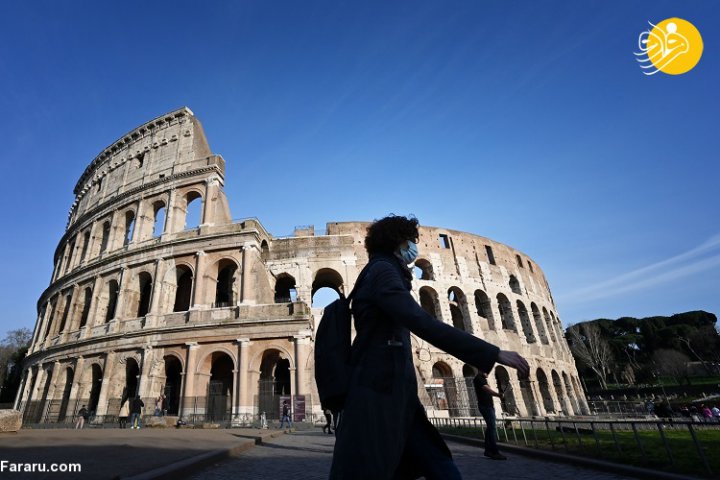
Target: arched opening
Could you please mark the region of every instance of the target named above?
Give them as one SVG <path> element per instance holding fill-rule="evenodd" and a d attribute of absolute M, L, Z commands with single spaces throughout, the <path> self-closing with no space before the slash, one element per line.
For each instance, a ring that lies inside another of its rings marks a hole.
<path fill-rule="evenodd" d="M 555 413 L 555 408 L 551 393 L 550 392 L 550 386 L 546 375 L 542 369 L 538 368 L 536 373 L 537 373 L 538 384 L 543 401 L 544 409 L 546 413 Z"/>
<path fill-rule="evenodd" d="M 114 280 L 110 280 L 107 284 L 107 291 L 108 299 L 106 312 L 105 317 L 105 321 L 106 323 L 114 319 L 116 314 L 117 301 L 118 291 L 118 283 Z"/>
<path fill-rule="evenodd" d="M 312 284 L 312 290 L 311 294 L 312 300 L 312 307 L 317 308 L 321 308 L 332 302 L 342 294 L 344 294 L 343 289 L 344 283 L 341 275 L 334 270 L 327 268 L 323 268 L 318 271 Z M 328 289 L 334 291 L 334 293 L 327 290 Z M 321 292 L 319 291 L 325 289 Z"/>
<path fill-rule="evenodd" d="M 106 251 L 108 246 L 111 227 L 110 221 L 105 221 L 102 226 L 102 233 L 100 249 L 101 254 Z"/>
<path fill-rule="evenodd" d="M 276 281 L 274 297 L 274 303 L 285 303 L 294 302 L 297 298 L 296 281 L 291 275 L 284 273 L 278 276 Z"/>
<path fill-rule="evenodd" d="M 218 262 L 217 267 L 218 271 L 217 275 L 216 292 L 214 306 L 217 308 L 229 307 L 235 305 L 236 296 L 234 287 L 236 274 L 238 267 L 236 263 L 229 259 L 223 259 Z"/>
<path fill-rule="evenodd" d="M 37 411 L 37 416 L 34 423 L 37 423 L 41 421 L 47 421 L 47 417 L 45 416 L 45 412 L 43 407 L 48 398 L 49 389 L 52 383 L 52 376 L 53 368 L 49 367 L 44 371 L 45 375 L 45 383 L 43 388 L 42 395 L 35 400 L 39 402 L 40 409 L 39 407 Z"/>
<path fill-rule="evenodd" d="M 121 404 L 128 400 L 135 397 L 139 394 L 138 387 L 139 383 L 140 371 L 137 361 L 133 358 L 127 358 L 125 364 L 125 383 L 121 397 Z"/>
<path fill-rule="evenodd" d="M 536 416 L 540 415 L 539 409 L 532 388 L 532 382 L 529 378 L 519 381 L 521 393 L 523 400 L 528 415 L 532 416 Z"/>
<path fill-rule="evenodd" d="M 260 369 L 260 374 L 258 390 L 258 404 L 260 412 L 265 412 L 268 418 L 275 419 L 279 419 L 280 415 L 279 408 L 281 396 L 287 396 L 291 395 L 290 368 L 290 363 L 288 359 L 282 358 L 281 352 L 275 349 L 263 351 Z"/>
<path fill-rule="evenodd" d="M 90 240 L 90 230 L 88 230 L 84 233 L 83 238 L 83 246 L 80 259 L 80 262 L 83 262 L 85 260 L 89 246 Z"/>
<path fill-rule="evenodd" d="M 451 287 L 448 291 L 448 299 L 453 325 L 459 329 L 473 334 L 473 331 L 468 310 L 466 298 L 463 291 L 456 287 Z"/>
<path fill-rule="evenodd" d="M 554 343 L 557 341 L 555 335 L 552 322 L 548 313 L 548 312 L 544 306 L 542 310 L 542 311 L 549 334 L 552 341 Z"/>
<path fill-rule="evenodd" d="M 146 272 L 141 272 L 138 276 L 139 299 L 136 313 L 136 317 L 145 317 L 149 311 L 152 291 L 152 278 L 150 274 Z"/>
<path fill-rule="evenodd" d="M 63 422 L 66 418 L 66 416 L 70 398 L 70 395 L 74 378 L 74 373 L 72 368 L 68 367 L 65 371 L 65 379 L 61 397 L 60 408 L 58 414 L 58 422 Z"/>
<path fill-rule="evenodd" d="M 510 378 L 506 368 L 499 366 L 495 366 L 495 378 L 498 392 L 505 392 L 504 396 L 501 399 L 501 408 L 504 413 L 510 415 L 517 415 L 519 411 L 514 393 L 511 387 Z"/>
<path fill-rule="evenodd" d="M 87 406 L 88 411 L 95 412 L 97 408 L 99 401 L 100 393 L 102 386 L 102 370 L 100 366 L 94 363 L 91 368 L 91 379 L 90 392 L 88 401 Z"/>
<path fill-rule="evenodd" d="M 464 394 L 467 399 L 468 410 L 467 413 L 468 416 L 479 416 L 480 414 L 477 403 L 477 396 L 474 387 L 473 380 L 479 371 L 474 367 L 465 363 L 462 370 L 464 389 Z"/>
<path fill-rule="evenodd" d="M 72 263 L 76 240 L 74 236 L 67 248 L 67 252 L 65 266 L 65 272 L 67 272 L 71 270 L 71 265 Z"/>
<path fill-rule="evenodd" d="M 187 265 L 180 265 L 176 267 L 176 286 L 175 299 L 173 311 L 176 312 L 180 312 L 189 310 L 192 296 L 193 280 L 193 272 Z"/>
<path fill-rule="evenodd" d="M 420 288 L 419 292 L 420 304 L 423 309 L 429 314 L 442 322 L 442 318 L 439 306 L 438 295 L 436 291 L 429 287 L 425 286 Z"/>
<path fill-rule="evenodd" d="M 270 255 L 268 243 L 265 239 L 261 243 L 261 259 L 264 263 L 265 262 L 269 259 L 269 255 Z"/>
<path fill-rule="evenodd" d="M 510 287 L 512 292 L 519 295 L 522 293 L 520 287 L 520 285 L 518 279 L 514 275 L 510 275 L 509 284 Z"/>
<path fill-rule="evenodd" d="M 124 246 L 129 245 L 132 241 L 134 231 L 135 219 L 135 214 L 132 210 L 125 213 L 125 219 L 124 242 Z"/>
<path fill-rule="evenodd" d="M 559 376 L 555 370 L 551 370 L 551 376 L 556 397 L 562 408 L 561 414 L 568 416 L 572 413 L 571 412 L 567 400 L 563 390 L 562 383 Z"/>
<path fill-rule="evenodd" d="M 532 327 L 527 310 L 525 306 L 522 302 L 518 300 L 517 303 L 517 308 L 521 323 L 524 334 L 528 343 L 535 343 L 536 339 L 533 332 Z"/>
<path fill-rule="evenodd" d="M 200 225 L 202 218 L 201 212 L 202 208 L 202 197 L 198 192 L 190 191 L 185 198 L 185 212 L 186 212 L 183 230 L 188 230 L 196 228 Z"/>
<path fill-rule="evenodd" d="M 429 281 L 434 280 L 434 274 L 432 264 L 428 260 L 420 258 L 416 260 L 415 265 L 413 269 L 415 277 L 419 280 L 427 280 Z"/>
<path fill-rule="evenodd" d="M 580 387 L 579 381 L 578 381 L 577 377 L 571 377 L 571 381 L 575 395 L 578 400 L 579 406 L 581 411 L 583 415 L 589 415 L 589 410 L 587 404 L 583 399 L 581 395 L 583 391 Z"/>
<path fill-rule="evenodd" d="M 84 291 L 83 309 L 82 310 L 79 328 L 85 327 L 87 323 L 90 310 L 90 306 L 92 301 L 92 291 L 91 287 L 87 287 Z"/>
<path fill-rule="evenodd" d="M 159 237 L 163 234 L 165 229 L 166 213 L 166 207 L 164 202 L 158 201 L 153 204 L 154 219 L 153 228 L 153 237 L 155 238 Z"/>
<path fill-rule="evenodd" d="M 516 330 L 514 318 L 510 302 L 504 294 L 499 293 L 496 298 L 497 298 L 499 310 L 501 317 L 502 328 L 506 330 Z"/>
<path fill-rule="evenodd" d="M 43 337 L 43 340 L 47 339 L 53 326 L 53 324 L 58 298 L 56 295 L 49 303 L 50 308 Z"/>
<path fill-rule="evenodd" d="M 165 385 L 163 391 L 166 398 L 165 407 L 169 416 L 178 415 L 180 402 L 182 375 L 182 366 L 180 360 L 174 356 L 170 355 L 164 356 L 165 370 Z"/>
<path fill-rule="evenodd" d="M 534 301 L 531 305 L 531 309 L 535 325 L 536 326 L 541 343 L 545 344 L 549 344 L 544 323 L 539 310 Z"/>
<path fill-rule="evenodd" d="M 451 368 L 445 362 L 436 362 L 432 367 L 432 378 L 431 387 L 428 392 L 435 408 L 442 410 L 447 410 L 451 417 L 467 415 L 469 414 L 467 403 L 461 402 L 458 393 L 458 387 Z M 464 387 L 464 380 L 462 380 L 463 385 Z M 466 396 L 464 401 L 467 402 Z"/>
<path fill-rule="evenodd" d="M 474 294 L 475 300 L 475 304 L 478 315 L 485 320 L 488 329 L 492 330 L 496 329 L 494 318 L 492 311 L 492 307 L 491 302 L 488 296 L 484 291 L 480 290 L 476 290 Z"/>
<path fill-rule="evenodd" d="M 233 375 L 234 365 L 232 358 L 227 354 L 223 352 L 213 352 L 211 360 L 211 364 L 210 379 L 208 385 L 208 405 L 207 416 L 208 421 L 225 421 L 229 419 L 232 411 Z"/>
<path fill-rule="evenodd" d="M 72 291 L 65 296 L 65 302 L 62 316 L 60 324 L 57 333 L 59 334 L 64 332 L 67 321 L 72 303 Z"/>
<path fill-rule="evenodd" d="M 575 415 L 580 414 L 581 410 L 578 400 L 573 391 L 573 389 L 568 376 L 564 371 L 562 377 L 565 388 L 566 394 L 569 399 Z"/>

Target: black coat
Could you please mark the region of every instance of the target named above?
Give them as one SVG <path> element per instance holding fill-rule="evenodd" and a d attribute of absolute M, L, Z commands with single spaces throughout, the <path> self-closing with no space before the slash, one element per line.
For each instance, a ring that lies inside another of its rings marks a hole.
<path fill-rule="evenodd" d="M 437 320 L 423 310 L 411 295 L 411 274 L 395 256 L 376 255 L 372 257 L 366 276 L 356 290 L 352 306 L 357 335 L 353 343 L 353 370 L 348 395 L 338 428 L 330 479 L 391 479 L 398 467 L 408 434 L 416 421 L 421 421 L 439 448 L 450 454 L 441 437 L 427 419 L 417 394 L 418 388 L 410 338 L 410 332 L 465 362 L 484 371 L 490 371 L 496 360 L 500 349 L 476 337 Z"/>

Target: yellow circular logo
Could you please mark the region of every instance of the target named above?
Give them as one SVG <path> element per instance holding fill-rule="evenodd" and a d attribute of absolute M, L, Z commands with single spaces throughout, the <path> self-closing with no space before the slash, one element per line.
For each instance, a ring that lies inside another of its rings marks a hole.
<path fill-rule="evenodd" d="M 662 21 L 655 25 L 649 22 L 652 28 L 640 34 L 638 41 L 639 52 L 635 53 L 641 68 L 646 75 L 653 75 L 659 71 L 673 75 L 683 74 L 695 67 L 701 58 L 704 46 L 701 35 L 694 25 L 683 19 L 673 17 Z"/>

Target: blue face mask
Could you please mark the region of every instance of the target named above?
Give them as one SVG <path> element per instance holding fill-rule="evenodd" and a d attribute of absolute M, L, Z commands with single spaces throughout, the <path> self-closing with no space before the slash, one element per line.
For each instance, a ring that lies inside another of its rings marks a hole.
<path fill-rule="evenodd" d="M 417 246 L 414 242 L 407 240 L 407 246 L 400 247 L 399 252 L 402 258 L 406 263 L 406 264 L 410 264 L 414 262 L 418 255 L 418 250 Z"/>

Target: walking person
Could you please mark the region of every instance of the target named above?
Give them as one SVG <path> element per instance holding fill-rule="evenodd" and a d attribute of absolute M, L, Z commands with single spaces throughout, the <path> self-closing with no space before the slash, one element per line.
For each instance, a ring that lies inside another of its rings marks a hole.
<path fill-rule="evenodd" d="M 127 424 L 129 413 L 129 399 L 126 399 L 122 404 L 120 409 L 119 416 L 119 428 L 123 429 L 127 428 Z"/>
<path fill-rule="evenodd" d="M 332 412 L 329 408 L 325 408 L 327 409 L 324 409 L 324 414 L 326 419 L 326 423 L 322 428 L 322 429 L 324 433 L 332 434 Z"/>
<path fill-rule="evenodd" d="M 141 398 L 137 395 L 132 401 L 130 409 L 131 414 L 130 419 L 131 425 L 131 429 L 141 429 L 141 420 L 142 410 L 145 405 Z"/>
<path fill-rule="evenodd" d="M 486 426 L 484 441 L 484 455 L 494 460 L 507 460 L 506 456 L 500 454 L 497 444 L 497 435 L 496 418 L 493 397 L 497 397 L 502 398 L 502 394 L 492 389 L 489 385 L 487 379 L 487 373 L 480 371 L 473 380 L 474 387 L 480 412 L 485 422 Z"/>
<path fill-rule="evenodd" d="M 86 405 L 82 405 L 81 409 L 79 410 L 77 416 L 78 414 L 77 423 L 76 421 L 75 429 L 83 429 L 84 427 L 85 422 L 89 419 L 89 415 L 90 415 L 89 411 L 86 407 Z"/>
<path fill-rule="evenodd" d="M 470 334 L 436 319 L 424 310 L 410 294 L 413 276 L 409 266 L 418 257 L 418 220 L 399 216 L 389 216 L 373 223 L 368 229 L 364 244 L 370 258 L 361 280 L 355 287 L 352 305 L 356 335 L 353 342 L 350 362 L 353 367 L 346 399 L 337 430 L 330 479 L 413 479 L 423 476 L 429 480 L 457 480 L 461 476 L 443 439 L 429 421 L 417 394 L 418 388 L 410 338 L 411 333 L 482 371 L 490 371 L 496 362 L 518 370 L 520 378 L 526 378 L 529 372 L 528 362 L 515 352 L 505 351 Z"/>
<path fill-rule="evenodd" d="M 287 399 L 283 401 L 281 420 L 280 425 L 280 429 L 284 428 L 283 427 L 284 422 L 287 421 L 289 428 L 292 428 L 292 422 L 290 416 L 290 410 Z"/>

